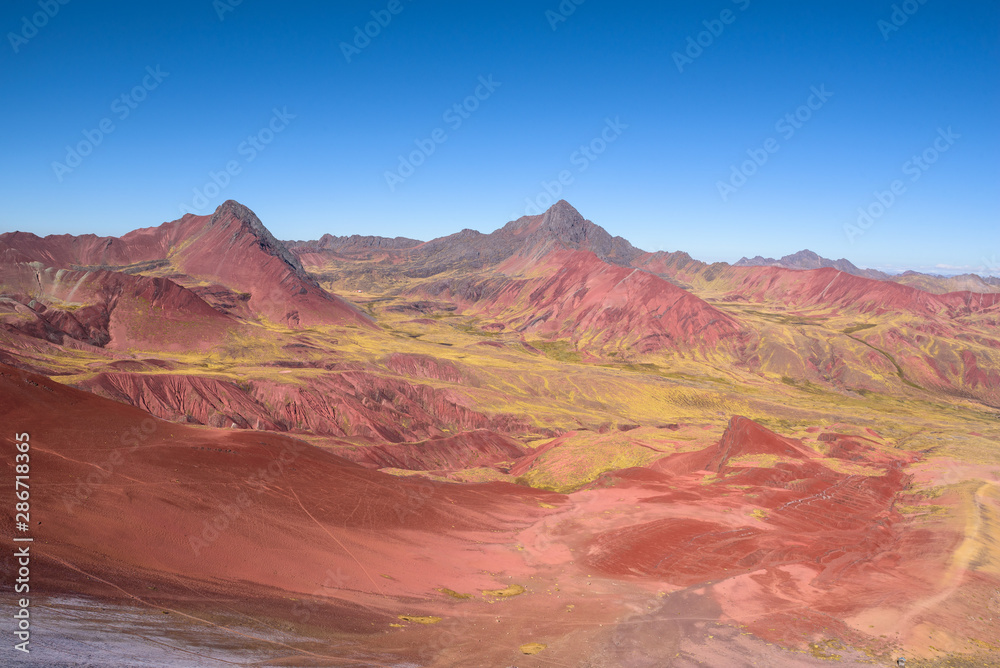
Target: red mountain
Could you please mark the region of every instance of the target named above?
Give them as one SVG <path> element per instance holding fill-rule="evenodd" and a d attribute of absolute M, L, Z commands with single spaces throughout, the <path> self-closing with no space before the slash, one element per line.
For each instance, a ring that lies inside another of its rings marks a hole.
<path fill-rule="evenodd" d="M 154 271 L 202 293 L 212 301 L 218 300 L 221 291 L 230 302 L 246 302 L 250 312 L 273 322 L 292 327 L 344 323 L 372 326 L 370 320 L 347 302 L 324 291 L 305 271 L 295 256 L 266 229 L 254 213 L 239 203 L 229 200 L 221 205 L 212 216 L 186 215 L 179 220 L 151 228 L 136 229 L 120 238 L 109 237 L 58 235 L 41 238 L 31 234 L 17 232 L 0 235 L 1 250 L 56 268 L 90 270 L 100 269 L 130 273 Z"/>
<path fill-rule="evenodd" d="M 0 323 L 7 330 L 60 344 L 73 340 L 87 344 L 121 350 L 136 348 L 156 350 L 184 350 L 203 347 L 216 343 L 237 322 L 213 308 L 191 291 L 165 278 L 152 278 L 107 271 L 75 271 L 42 266 L 38 263 L 0 264 L 0 285 L 6 296 L 0 298 Z"/>
<path fill-rule="evenodd" d="M 496 267 L 498 276 L 480 280 L 445 280 L 421 286 L 417 291 L 422 295 L 456 301 L 467 309 L 520 332 L 541 336 L 571 339 L 579 344 L 628 348 L 639 353 L 678 347 L 710 348 L 739 333 L 740 327 L 736 320 L 713 307 L 703 300 L 650 273 L 603 262 L 591 251 L 553 250 L 535 259 L 532 247 Z"/>
<path fill-rule="evenodd" d="M 700 298 L 651 273 L 628 265 L 643 253 L 588 220 L 562 199 L 541 215 L 525 216 L 487 235 L 470 229 L 425 243 L 407 239 L 384 239 L 376 237 L 326 237 L 316 242 L 288 242 L 292 252 L 302 258 L 321 276 L 326 270 L 361 284 L 376 277 L 434 278 L 406 290 L 408 296 L 453 301 L 464 310 L 491 320 L 488 326 L 541 336 L 568 339 L 585 346 L 614 346 L 645 352 L 682 347 L 708 349 L 739 333 L 739 323 Z"/>

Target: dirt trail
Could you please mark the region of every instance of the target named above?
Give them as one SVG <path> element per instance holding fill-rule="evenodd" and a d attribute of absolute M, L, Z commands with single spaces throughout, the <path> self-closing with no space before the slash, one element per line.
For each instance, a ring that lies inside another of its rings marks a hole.
<path fill-rule="evenodd" d="M 959 589 L 972 562 L 986 547 L 986 542 L 989 537 L 981 535 L 984 531 L 983 511 L 983 503 L 991 488 L 1000 488 L 1000 483 L 984 482 L 974 493 L 971 503 L 971 512 L 966 522 L 963 541 L 953 554 L 952 561 L 942 580 L 944 589 L 937 594 L 914 603 L 900 620 L 898 626 L 901 631 L 908 630 L 915 617 L 940 605 L 949 598 Z"/>

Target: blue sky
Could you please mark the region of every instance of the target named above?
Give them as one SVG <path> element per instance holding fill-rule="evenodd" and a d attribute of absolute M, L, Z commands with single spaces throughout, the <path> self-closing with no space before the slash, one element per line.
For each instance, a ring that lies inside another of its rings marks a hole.
<path fill-rule="evenodd" d="M 0 10 L 0 87 L 4 92 L 0 146 L 0 231 L 114 234 L 175 219 L 185 210 L 209 211 L 229 197 L 250 205 L 279 239 L 318 238 L 322 233 L 400 235 L 427 239 L 468 228 L 490 231 L 548 201 L 545 185 L 588 218 L 646 250 L 685 250 L 698 259 L 736 261 L 741 255 L 779 256 L 805 248 L 868 267 L 1000 273 L 1000 4 L 935 0 L 803 3 L 744 0 L 648 3 L 395 0 L 278 3 L 259 0 L 177 0 L 171 3 L 7 0 Z"/>

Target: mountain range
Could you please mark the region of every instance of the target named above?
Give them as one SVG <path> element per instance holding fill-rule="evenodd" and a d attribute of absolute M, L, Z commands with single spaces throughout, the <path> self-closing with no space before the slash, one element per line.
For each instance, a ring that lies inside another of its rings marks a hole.
<path fill-rule="evenodd" d="M 890 276 L 810 253 L 709 264 L 679 252 L 645 252 L 587 219 L 565 201 L 486 234 L 468 229 L 435 240 L 329 235 L 310 241 L 279 241 L 247 206 L 228 200 L 209 216 L 192 215 L 116 237 L 0 233 L 0 409 L 13 429 L 30 433 L 36 552 L 50 594 L 158 609 L 196 635 L 204 620 L 231 616 L 257 631 L 220 642 L 275 662 L 442 665 L 478 646 L 481 665 L 511 665 L 538 655 L 559 665 L 640 665 L 636 647 L 663 666 L 680 654 L 709 666 L 730 662 L 734 646 L 777 667 L 806 665 L 772 647 L 885 659 L 904 646 L 938 657 L 979 656 L 1000 625 L 982 612 L 1000 579 L 997 443 L 1000 435 L 1000 286 L 984 277 Z M 673 629 L 670 643 L 651 642 L 649 629 Z M 294 630 L 273 643 L 275 629 Z"/>

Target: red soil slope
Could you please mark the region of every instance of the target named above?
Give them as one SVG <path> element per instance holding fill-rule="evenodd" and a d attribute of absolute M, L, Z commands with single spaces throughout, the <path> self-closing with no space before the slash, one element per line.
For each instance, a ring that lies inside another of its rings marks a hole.
<path fill-rule="evenodd" d="M 629 347 L 639 352 L 685 347 L 710 349 L 737 335 L 741 329 L 736 321 L 699 298 L 652 274 L 603 262 L 590 251 L 557 250 L 537 260 L 516 256 L 496 268 L 510 278 L 489 278 L 480 283 L 462 283 L 448 280 L 421 286 L 418 293 L 431 297 L 453 299 L 468 309 L 523 333 L 569 339 L 587 344 Z"/>
<path fill-rule="evenodd" d="M 732 418 L 707 468 L 712 471 L 721 472 L 730 458 L 752 455 L 771 455 L 799 460 L 804 460 L 816 457 L 815 453 L 792 440 L 782 437 L 751 420 L 740 416 Z"/>
<path fill-rule="evenodd" d="M 902 285 L 855 276 L 830 268 L 805 271 L 798 271 L 775 267 L 730 268 L 727 285 L 731 285 L 731 299 L 752 301 L 767 301 L 799 306 L 827 306 L 850 309 L 875 315 L 899 311 L 928 315 L 947 313 L 948 307 L 935 295 Z"/>
<path fill-rule="evenodd" d="M 445 586 L 458 590 L 494 589 L 498 583 L 485 572 L 511 562 L 510 549 L 495 550 L 491 533 L 511 531 L 545 512 L 537 501 L 558 502 L 559 495 L 506 484 L 452 485 L 398 478 L 372 471 L 303 442 L 270 433 L 205 429 L 162 422 L 139 410 L 0 364 L 0 412 L 11 431 L 30 433 L 32 567 L 43 573 L 44 593 L 85 593 L 144 602 L 159 598 L 161 607 L 194 606 L 253 608 L 269 616 L 297 620 L 295 601 L 320 596 L 313 609 L 332 611 L 331 626 L 371 632 L 370 620 L 380 619 L 384 629 L 397 613 L 420 611 L 416 597 L 442 598 L 434 589 Z M 5 493 L 13 497 L 14 457 L 6 457 Z M 0 519 L 0 531 L 15 536 L 12 513 Z M 321 585 L 333 571 L 342 580 L 334 586 Z"/>
<path fill-rule="evenodd" d="M 674 477 L 663 478 L 664 495 L 645 498 L 644 503 L 683 504 L 667 517 L 604 532 L 591 540 L 586 561 L 596 570 L 609 575 L 654 578 L 679 586 L 727 579 L 716 595 L 727 612 L 764 637 L 805 636 L 834 628 L 848 638 L 852 633 L 841 620 L 870 606 L 926 590 L 937 574 L 915 576 L 919 567 L 909 560 L 926 552 L 917 542 L 930 539 L 926 532 L 906 532 L 902 517 L 894 508 L 896 497 L 909 483 L 902 467 L 914 460 L 908 454 L 888 455 L 858 441 L 832 436 L 828 455 L 868 466 L 867 474 L 839 472 L 812 450 L 795 441 L 780 436 L 747 419 L 734 416 L 719 445 L 682 456 L 719 473 L 713 484 L 683 484 L 685 471 L 677 469 L 677 455 L 652 468 L 671 471 Z M 741 507 L 740 496 L 757 508 L 755 517 L 729 515 L 719 511 Z M 798 603 L 791 609 L 775 595 L 782 591 Z M 630 482 L 654 488 L 656 481 Z M 768 455 L 775 458 L 770 464 L 761 463 Z M 778 585 L 783 577 L 787 582 L 783 589 Z"/>
<path fill-rule="evenodd" d="M 521 444 L 508 436 L 487 430 L 477 430 L 452 436 L 415 443 L 370 446 L 357 451 L 352 460 L 378 468 L 394 468 L 424 471 L 443 471 L 494 465 L 501 462 L 511 462 L 526 455 L 527 451 Z"/>
<path fill-rule="evenodd" d="M 236 322 L 216 311 L 192 292 L 165 278 L 150 278 L 106 271 L 71 271 L 43 268 L 37 263 L 0 264 L 0 287 L 9 295 L 0 305 L 0 320 L 5 328 L 61 344 L 68 337 L 93 345 L 117 349 L 140 348 L 166 350 L 187 350 L 216 343 Z"/>
<path fill-rule="evenodd" d="M 924 315 L 942 314 L 957 315 L 993 308 L 1000 304 L 995 286 L 985 284 L 981 279 L 974 283 L 983 289 L 976 291 L 959 289 L 964 283 L 918 274 L 912 274 L 943 286 L 952 285 L 952 292 L 943 288 L 923 290 L 919 282 L 912 285 L 901 277 L 888 277 L 884 280 L 854 274 L 829 267 L 806 270 L 774 266 L 735 266 L 724 263 L 707 264 L 693 259 L 685 252 L 665 253 L 641 253 L 632 259 L 631 265 L 675 281 L 686 287 L 698 283 L 728 290 L 730 298 L 737 301 L 772 301 L 792 306 L 811 306 L 829 304 L 866 313 L 907 312 Z"/>
<path fill-rule="evenodd" d="M 690 282 L 699 278 L 713 285 L 724 287 L 728 292 L 726 299 L 732 301 L 767 302 L 797 307 L 830 307 L 866 314 L 907 313 L 915 315 L 953 317 L 996 308 L 1000 303 L 1000 295 L 965 292 L 935 294 L 891 281 L 883 281 L 850 274 L 831 268 L 796 270 L 779 267 L 739 267 L 685 263 L 657 254 L 639 258 L 635 264 L 651 271 L 677 277 Z"/>
<path fill-rule="evenodd" d="M 248 380 L 238 383 L 220 378 L 166 374 L 131 373 L 125 371 L 99 374 L 81 383 L 80 387 L 99 395 L 139 407 L 160 418 L 228 428 L 273 429 L 279 431 L 307 431 L 322 436 L 355 437 L 376 443 L 417 441 L 447 435 L 440 428 L 449 424 L 464 430 L 488 429 L 510 434 L 529 430 L 524 420 L 506 414 L 488 415 L 474 410 L 460 391 L 449 388 L 438 388 L 360 371 L 331 372 L 320 375 L 312 374 L 295 384 L 264 380 Z"/>

